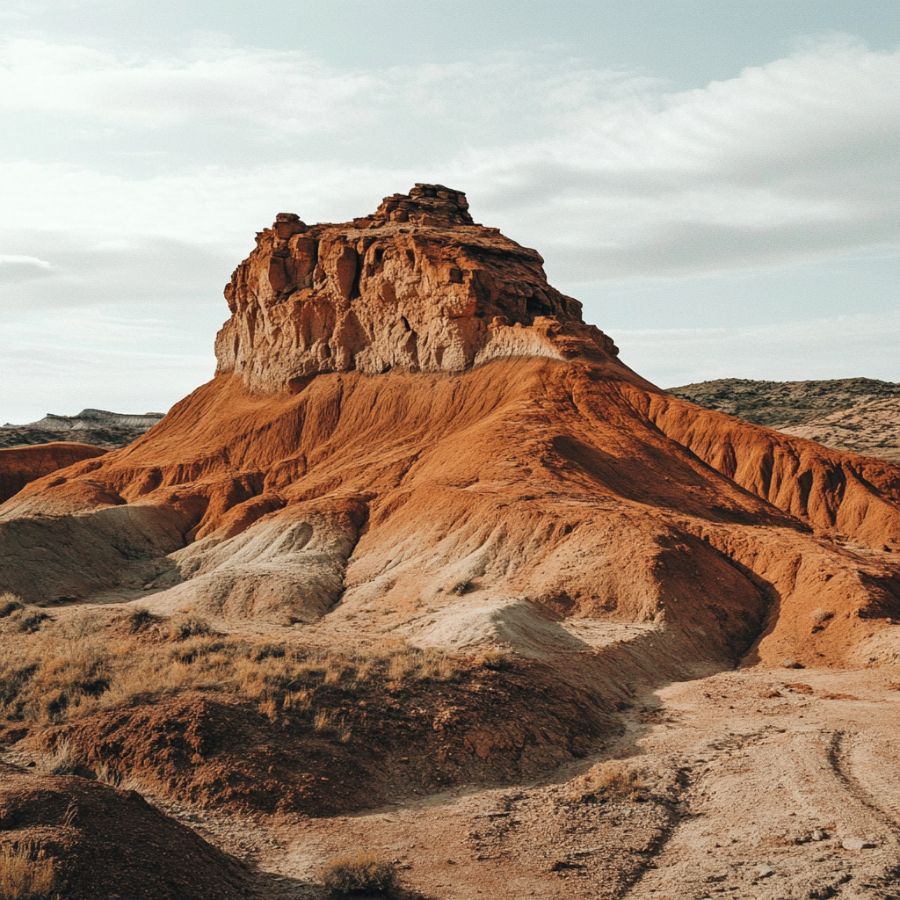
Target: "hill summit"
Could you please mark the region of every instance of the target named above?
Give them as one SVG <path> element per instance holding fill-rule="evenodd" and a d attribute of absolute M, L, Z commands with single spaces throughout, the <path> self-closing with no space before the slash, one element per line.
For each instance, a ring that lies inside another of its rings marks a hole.
<path fill-rule="evenodd" d="M 563 358 L 579 351 L 614 357 L 617 351 L 612 342 L 596 328 L 582 323 L 580 303 L 548 286 L 540 254 L 472 221 L 464 193 L 443 186 L 418 184 L 407 194 L 387 197 L 373 214 L 342 225 L 306 225 L 296 214 L 280 213 L 271 227 L 257 234 L 256 247 L 235 271 L 224 292 L 232 314 L 215 341 L 219 374 L 236 372 L 249 387 L 264 390 L 293 389 L 314 373 L 357 371 L 372 375 L 389 371 L 458 372 L 503 356 L 538 356 Z"/>

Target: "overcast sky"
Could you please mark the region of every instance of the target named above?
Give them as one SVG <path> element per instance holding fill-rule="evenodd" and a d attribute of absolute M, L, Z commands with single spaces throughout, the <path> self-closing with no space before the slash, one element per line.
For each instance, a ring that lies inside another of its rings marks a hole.
<path fill-rule="evenodd" d="M 782 379 L 870 376 L 900 381 L 900 4 L 895 0 L 680 0 L 591 2 L 346 0 L 269 0 L 263 5 L 235 0 L 3 0 L 0 15 L 0 421 L 29 421 L 49 411 L 70 414 L 88 405 L 132 412 L 166 408 L 213 374 L 213 335 L 228 314 L 221 287 L 277 211 L 296 211 L 307 221 L 335 221 L 371 212 L 382 197 L 425 180 L 466 190 L 474 217 L 543 253 L 551 283 L 585 302 L 585 317 L 615 338 L 627 363 L 661 386 L 725 376 Z"/>

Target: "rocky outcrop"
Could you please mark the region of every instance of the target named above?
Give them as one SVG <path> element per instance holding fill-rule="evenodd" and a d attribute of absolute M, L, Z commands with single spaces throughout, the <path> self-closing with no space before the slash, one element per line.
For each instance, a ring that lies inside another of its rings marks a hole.
<path fill-rule="evenodd" d="M 224 292 L 232 314 L 215 341 L 219 374 L 236 372 L 252 390 L 298 390 L 308 377 L 319 373 L 357 371 L 372 375 L 388 371 L 459 372 L 496 358 L 510 356 L 570 357 L 578 352 L 613 358 L 617 348 L 597 328 L 583 324 L 580 303 L 548 286 L 540 254 L 472 221 L 464 194 L 439 185 L 416 185 L 409 194 L 387 197 L 373 215 L 339 225 L 306 225 L 296 214 L 280 213 L 272 227 L 257 234 L 257 246 L 235 271 Z"/>

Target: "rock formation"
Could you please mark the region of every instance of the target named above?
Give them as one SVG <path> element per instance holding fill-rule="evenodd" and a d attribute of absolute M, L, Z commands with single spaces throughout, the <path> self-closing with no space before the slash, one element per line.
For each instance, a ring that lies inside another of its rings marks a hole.
<path fill-rule="evenodd" d="M 839 664 L 897 658 L 892 618 L 900 617 L 895 554 L 900 526 L 900 470 L 695 407 L 662 392 L 627 368 L 609 337 L 582 321 L 579 303 L 548 286 L 538 254 L 472 221 L 464 194 L 441 186 L 418 185 L 408 194 L 388 197 L 373 215 L 342 224 L 306 225 L 294 214 L 279 214 L 224 289 L 231 315 L 217 337 L 218 372 L 134 444 L 32 483 L 0 509 L 0 586 L 37 603 L 129 588 L 159 614 L 193 606 L 226 627 L 239 620 L 246 629 L 285 620 L 323 639 L 376 642 L 397 634 L 415 644 L 461 650 L 496 641 L 528 658 L 579 650 L 620 655 L 626 626 L 630 654 L 661 671 L 679 660 Z M 37 537 L 60 547 L 37 571 L 24 556 Z"/>
<path fill-rule="evenodd" d="M 581 304 L 548 286 L 539 254 L 473 222 L 464 194 L 444 187 L 419 184 L 407 195 L 387 197 L 373 215 L 342 225 L 306 225 L 296 214 L 279 213 L 272 227 L 257 234 L 256 248 L 234 273 L 224 292 L 233 316 L 217 336 L 218 374 L 237 373 L 249 388 L 262 391 L 298 390 L 309 376 L 327 372 L 383 373 L 389 371 L 460 372 L 493 359 L 508 356 L 543 356 L 559 358 L 579 352 L 613 357 L 617 349 L 600 331 L 581 322 Z"/>

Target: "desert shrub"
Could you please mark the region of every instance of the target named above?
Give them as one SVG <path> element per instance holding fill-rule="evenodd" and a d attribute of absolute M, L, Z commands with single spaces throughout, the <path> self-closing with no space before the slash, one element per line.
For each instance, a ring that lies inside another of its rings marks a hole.
<path fill-rule="evenodd" d="M 815 610 L 811 614 L 811 618 L 814 624 L 822 624 L 828 621 L 834 617 L 834 612 L 820 608 Z"/>
<path fill-rule="evenodd" d="M 23 608 L 23 604 L 18 597 L 10 592 L 0 592 L 0 618 L 4 618 Z"/>
<path fill-rule="evenodd" d="M 139 607 L 130 611 L 127 617 L 128 627 L 133 634 L 144 630 L 154 624 L 160 621 L 160 617 L 154 614 L 145 608 Z"/>
<path fill-rule="evenodd" d="M 54 721 L 60 721 L 73 710 L 79 707 L 88 699 L 100 697 L 109 687 L 111 676 L 110 660 L 98 646 L 88 642 L 61 642 L 47 641 L 45 645 L 38 669 L 27 683 L 28 690 L 23 710 L 27 718 Z"/>
<path fill-rule="evenodd" d="M 351 896 L 355 894 L 393 891 L 397 886 L 397 874 L 393 864 L 381 859 L 374 853 L 360 850 L 335 857 L 326 863 L 321 876 L 324 887 L 337 896 Z"/>
<path fill-rule="evenodd" d="M 469 579 L 461 579 L 450 586 L 447 592 L 460 596 L 470 592 L 474 587 L 473 582 Z"/>
<path fill-rule="evenodd" d="M 202 636 L 184 640 L 185 642 L 171 649 L 169 658 L 185 664 L 191 664 L 204 657 L 208 658 L 214 654 L 220 653 L 230 646 L 225 641 L 207 636 Z M 227 660 L 227 653 L 224 658 Z"/>
<path fill-rule="evenodd" d="M 502 671 L 508 669 L 510 665 L 509 657 L 501 651 L 496 649 L 486 650 L 473 659 L 474 665 L 478 668 L 483 668 L 495 671 Z"/>
<path fill-rule="evenodd" d="M 612 760 L 594 766 L 586 773 L 571 784 L 570 799 L 583 803 L 601 801 L 644 800 L 648 787 L 643 773 L 620 760 Z"/>
<path fill-rule="evenodd" d="M 50 618 L 49 615 L 38 610 L 26 612 L 23 608 L 24 615 L 18 618 L 17 626 L 19 631 L 23 633 L 32 633 L 39 630 L 44 622 Z"/>
<path fill-rule="evenodd" d="M 271 643 L 266 643 L 254 647 L 251 654 L 251 658 L 257 663 L 269 658 L 278 659 L 285 657 L 285 649 L 284 645 Z"/>
<path fill-rule="evenodd" d="M 16 702 L 20 693 L 25 685 L 38 669 L 38 663 L 31 663 L 23 666 L 0 670 L 0 704 L 7 707 Z"/>
<path fill-rule="evenodd" d="M 170 620 L 169 627 L 169 637 L 173 640 L 184 640 L 190 637 L 208 635 L 212 633 L 212 628 L 206 620 L 192 614 L 184 614 Z"/>
<path fill-rule="evenodd" d="M 55 881 L 55 873 L 53 861 L 47 858 L 30 845 L 20 846 L 7 846 L 0 847 L 0 896 L 9 900 L 36 900 L 50 896 L 53 892 Z"/>

